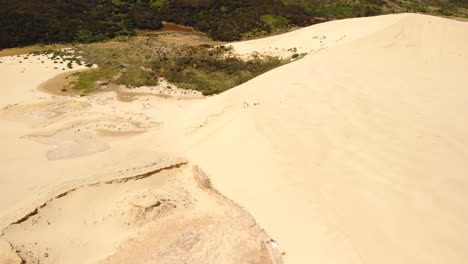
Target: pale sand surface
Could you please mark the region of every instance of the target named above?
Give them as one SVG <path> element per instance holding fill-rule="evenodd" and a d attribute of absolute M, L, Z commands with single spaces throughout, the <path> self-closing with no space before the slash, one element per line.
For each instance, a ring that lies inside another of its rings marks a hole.
<path fill-rule="evenodd" d="M 192 172 L 192 165 L 161 148 L 164 143 L 158 134 L 202 99 L 199 94 L 175 89 L 165 90 L 160 87 L 144 87 L 123 93 L 119 90 L 107 89 L 103 92 L 83 97 L 78 93 L 60 97 L 61 84 L 66 85 L 64 71 L 46 71 L 42 68 L 56 67 L 52 61 L 43 57 L 44 63 L 27 65 L 23 68 L 13 67 L 17 58 L 7 57 L 2 59 L 0 70 L 3 79 L 8 79 L 5 88 L 7 97 L 2 98 L 0 117 L 2 145 L 0 159 L 1 164 L 0 193 L 0 263 L 106 263 L 146 263 L 150 260 L 156 260 L 160 263 L 220 263 L 234 263 L 271 264 L 282 263 L 280 250 L 273 247 L 269 236 L 256 223 L 250 214 L 212 188 L 206 175 L 198 170 Z M 146 134 L 153 134 L 150 139 L 141 136 Z M 28 83 L 36 88 L 26 89 Z M 24 85 L 16 87 L 15 82 Z"/>
<path fill-rule="evenodd" d="M 212 175 L 214 183 L 222 193 L 243 205 L 273 237 L 277 238 L 282 249 L 286 251 L 285 263 L 466 263 L 468 256 L 468 135 L 468 24 L 429 16 L 404 14 L 371 18 L 344 20 L 314 26 L 270 39 L 233 44 L 242 53 L 278 46 L 278 50 L 300 47 L 306 51 L 314 49 L 304 59 L 267 73 L 243 85 L 204 102 L 186 117 L 185 141 L 178 149 Z M 330 46 L 325 49 L 313 36 L 326 35 Z M 338 45 L 335 38 L 347 35 Z"/>
<path fill-rule="evenodd" d="M 279 36 L 232 44 L 239 54 L 247 55 L 253 52 L 289 56 L 293 48 L 309 54 L 301 60 L 274 70 L 220 95 L 204 99 L 184 100 L 147 95 L 151 90 L 145 89 L 133 100 L 125 102 L 114 91 L 83 97 L 66 97 L 43 93 L 35 88 L 63 70 L 53 70 L 54 64 L 47 60 L 41 65 L 21 65 L 11 57 L 0 58 L 0 71 L 4 96 L 0 97 L 1 152 L 0 169 L 0 260 L 19 264 L 15 251 L 24 259 L 46 263 L 145 263 L 152 259 L 169 263 L 281 263 L 280 253 L 285 251 L 284 262 L 292 263 L 466 263 L 468 256 L 468 162 L 468 85 L 468 24 L 429 16 L 402 14 L 324 23 Z M 253 217 L 213 189 L 206 187 L 208 181 L 190 168 L 198 163 L 208 174 L 219 191 L 246 209 Z M 260 226 L 279 242 L 279 249 L 266 242 L 269 238 Z"/>
<path fill-rule="evenodd" d="M 269 238 L 263 230 L 257 226 L 254 219 L 245 211 L 215 191 L 199 177 L 202 171 L 192 169 L 183 160 L 175 163 L 168 163 L 166 167 L 152 175 L 116 180 L 95 182 L 75 187 L 70 191 L 62 194 L 48 202 L 37 213 L 5 229 L 3 238 L 15 246 L 26 263 L 153 263 L 230 263 L 244 263 L 267 264 L 280 263 L 280 254 L 271 249 Z M 274 262 L 271 257 L 279 260 Z"/>
<path fill-rule="evenodd" d="M 51 95 L 36 89 L 41 83 L 65 71 L 52 69 L 57 65 L 46 58 L 41 59 L 45 64 L 33 62 L 21 67 L 13 62 L 18 58 L 4 57 L 0 66 L 0 73 L 5 81 L 2 85 L 5 91 L 0 100 L 0 116 L 2 147 L 0 151 L 1 171 L 2 177 L 0 181 L 2 189 L 0 199 L 0 228 L 4 228 L 18 212 L 27 211 L 30 204 L 40 196 L 47 196 L 47 192 L 67 183 L 108 173 L 144 167 L 165 157 L 157 147 L 158 143 L 157 138 L 150 141 L 136 141 L 134 136 L 148 131 L 161 129 L 164 119 L 169 119 L 183 112 L 183 108 L 191 104 L 196 100 L 184 102 L 156 97 L 140 99 L 131 104 L 119 101 L 115 92 L 103 93 L 85 97 L 67 97 Z"/>

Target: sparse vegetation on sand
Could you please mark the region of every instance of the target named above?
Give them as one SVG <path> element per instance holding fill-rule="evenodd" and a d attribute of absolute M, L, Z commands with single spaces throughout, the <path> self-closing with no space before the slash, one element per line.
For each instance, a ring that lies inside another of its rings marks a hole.
<path fill-rule="evenodd" d="M 96 90 L 103 84 L 113 83 L 130 87 L 149 86 L 157 85 L 160 78 L 164 78 L 181 88 L 201 91 L 205 95 L 217 94 L 236 86 L 278 66 L 288 63 L 290 59 L 286 60 L 275 57 L 255 55 L 248 59 L 237 58 L 229 48 L 223 46 L 217 47 L 206 45 L 194 46 L 170 44 L 159 41 L 154 38 L 149 37 L 145 38 L 135 38 L 128 41 L 127 45 L 111 47 L 92 46 L 84 46 L 76 49 L 76 55 L 88 64 L 97 64 L 99 68 L 84 72 L 76 73 L 77 79 L 73 84 L 73 89 L 79 89 L 89 92 Z"/>
<path fill-rule="evenodd" d="M 82 90 L 86 93 L 91 92 L 96 89 L 97 83 L 98 81 L 106 79 L 111 79 L 119 71 L 108 67 L 100 68 L 78 73 L 75 74 L 76 78 L 72 83 L 72 88 Z"/>
<path fill-rule="evenodd" d="M 67 68 L 69 69 L 73 69 L 74 64 L 78 65 L 82 65 L 83 63 L 83 58 L 76 53 L 74 49 L 68 48 L 67 49 L 59 50 L 49 50 L 35 51 L 31 53 L 30 54 L 35 57 L 35 56 L 44 55 L 48 56 L 52 60 L 54 64 L 62 64 L 67 63 Z M 24 59 L 28 59 L 27 54 Z M 40 62 L 44 64 L 44 61 Z"/>

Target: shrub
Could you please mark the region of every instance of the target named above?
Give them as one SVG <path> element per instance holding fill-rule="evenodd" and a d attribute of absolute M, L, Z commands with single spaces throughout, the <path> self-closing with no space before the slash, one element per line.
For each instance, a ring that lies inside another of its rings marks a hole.
<path fill-rule="evenodd" d="M 190 89 L 201 91 L 205 95 L 209 95 L 222 92 L 238 85 L 265 72 L 285 63 L 277 58 L 267 57 L 257 57 L 247 61 L 241 59 L 230 55 L 226 56 L 225 51 L 221 48 L 209 51 L 203 50 L 195 50 L 193 54 L 189 57 L 181 57 L 164 69 L 163 76 L 176 85 L 181 88 Z"/>
<path fill-rule="evenodd" d="M 262 21 L 268 25 L 272 31 L 275 31 L 279 29 L 284 28 L 288 26 L 288 19 L 284 17 L 271 14 L 267 14 L 260 17 L 261 21 Z"/>
<path fill-rule="evenodd" d="M 130 87 L 149 86 L 157 85 L 158 79 L 162 77 L 181 88 L 199 90 L 205 95 L 219 93 L 238 85 L 267 71 L 288 62 L 273 57 L 263 56 L 257 56 L 245 61 L 232 55 L 232 47 L 228 46 L 212 47 L 208 45 L 201 45 L 196 47 L 163 43 L 151 38 L 136 38 L 131 40 L 123 46 L 111 47 L 88 46 L 77 50 L 77 54 L 90 64 L 97 64 L 100 68 L 80 74 L 92 80 L 83 79 L 76 86 L 89 91 L 96 89 L 95 85 L 96 81 L 109 82 L 126 85 Z M 105 69 L 114 69 L 111 75 L 98 73 Z M 95 77 L 89 77 L 90 73 Z M 117 77 L 113 80 L 113 76 Z"/>
<path fill-rule="evenodd" d="M 121 75 L 116 81 L 117 84 L 121 84 L 125 85 L 129 87 L 154 86 L 158 84 L 158 79 L 154 72 L 150 72 L 141 70 L 142 69 L 135 67 L 133 67 L 121 73 Z"/>

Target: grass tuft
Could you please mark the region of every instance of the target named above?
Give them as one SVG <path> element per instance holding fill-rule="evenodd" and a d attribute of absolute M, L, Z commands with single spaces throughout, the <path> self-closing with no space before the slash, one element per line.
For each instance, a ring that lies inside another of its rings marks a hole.
<path fill-rule="evenodd" d="M 118 73 L 115 69 L 107 67 L 103 68 L 100 68 L 74 74 L 76 80 L 71 83 L 71 88 L 77 90 L 82 90 L 87 93 L 94 91 L 98 88 L 97 82 L 104 78 L 112 78 Z"/>

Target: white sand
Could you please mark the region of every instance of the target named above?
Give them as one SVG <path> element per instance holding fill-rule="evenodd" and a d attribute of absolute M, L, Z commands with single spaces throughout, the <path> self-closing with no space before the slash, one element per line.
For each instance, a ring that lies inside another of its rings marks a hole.
<path fill-rule="evenodd" d="M 0 189 L 0 230 L 42 201 L 47 199 L 50 193 L 56 189 L 84 179 L 93 178 L 121 171 L 129 171 L 145 168 L 167 157 L 158 147 L 158 140 L 138 141 L 136 136 L 151 130 L 160 130 L 164 119 L 170 119 L 183 111 L 183 106 L 179 101 L 154 97 L 129 103 L 117 101 L 115 93 L 105 93 L 84 97 L 64 97 L 47 94 L 37 89 L 40 84 L 57 74 L 65 71 L 52 69 L 56 66 L 51 59 L 43 58 L 35 63 L 35 57 L 29 56 L 30 63 L 24 62 L 19 67 L 16 57 L 1 57 L 0 71 L 1 77 L 5 82 L 4 90 L 5 96 L 1 97 L 0 117 L 2 148 L 0 148 Z M 195 101 L 191 100 L 183 105 L 189 105 Z"/>
<path fill-rule="evenodd" d="M 5 88 L 9 97 L 4 99 L 0 114 L 2 148 L 0 158 L 0 264 L 41 263 L 68 264 L 95 263 L 147 263 L 148 259 L 162 264 L 183 263 L 204 264 L 233 263 L 281 264 L 281 252 L 266 242 L 271 239 L 247 212 L 212 188 L 203 173 L 191 170 L 192 165 L 161 148 L 164 142 L 159 135 L 165 127 L 180 119 L 188 108 L 202 100 L 198 94 L 172 89 L 170 98 L 157 96 L 162 90 L 149 88 L 133 89 L 127 96 L 132 100 L 121 100 L 122 94 L 111 91 L 85 96 L 59 96 L 45 93 L 43 88 L 52 82 L 55 86 L 66 77 L 60 75 L 38 85 L 60 72 L 47 72 L 33 63 L 20 70 L 9 56 L 2 59 L 0 66 L 2 78 L 13 84 Z M 43 68 L 56 64 L 44 57 Z M 29 72 L 25 81 L 21 71 Z M 55 93 L 60 93 L 61 87 L 55 87 Z M 26 89 L 27 83 L 36 88 Z M 24 86 L 14 86 L 24 82 Z M 178 100 L 182 97 L 190 100 Z"/>
<path fill-rule="evenodd" d="M 108 264 L 141 263 L 154 263 L 167 264 L 178 263 L 211 264 L 222 263 L 230 264 L 245 263 L 272 264 L 268 260 L 271 255 L 281 256 L 279 251 L 274 249 L 267 243 L 270 239 L 249 214 L 200 181 L 199 170 L 194 171 L 182 161 L 179 167 L 168 167 L 148 177 L 102 182 L 96 181 L 91 184 L 76 186 L 70 191 L 50 201 L 35 214 L 17 224 L 12 225 L 5 229 L 3 238 L 15 246 L 26 263 L 104 263 Z M 2 248 L 9 247 L 0 241 L 0 258 Z"/>
<path fill-rule="evenodd" d="M 291 54 L 290 49 L 309 53 L 304 59 L 274 70 L 223 94 L 202 100 L 179 100 L 145 97 L 127 103 L 119 102 L 111 92 L 82 98 L 53 97 L 36 90 L 37 85 L 61 71 L 32 66 L 24 68 L 10 58 L 1 58 L 0 75 L 5 82 L 0 115 L 2 148 L 0 155 L 0 230 L 15 230 L 16 226 L 11 224 L 58 193 L 79 183 L 108 177 L 135 176 L 182 154 L 208 172 L 219 191 L 245 207 L 278 243 L 286 263 L 466 263 L 468 255 L 468 126 L 466 119 L 468 112 L 468 24 L 429 16 L 405 14 L 337 21 L 317 25 L 275 37 L 232 44 L 241 55 L 256 52 L 277 55 Z M 84 222 L 83 211 L 108 207 L 102 202 L 93 206 L 91 197 L 102 192 L 114 194 L 115 188 L 111 186 L 75 196 L 67 196 L 52 203 L 67 206 Z M 139 240 L 122 244 L 122 251 L 112 259 L 117 263 L 137 252 L 139 257 L 149 257 L 151 249 L 140 246 L 158 242 L 142 234 Z M 119 226 L 108 229 L 96 227 L 112 237 L 113 245 L 104 247 L 106 252 L 116 250 L 115 245 L 121 243 L 126 231 Z M 9 231 L 8 242 L 40 236 L 48 227 L 43 223 L 33 228 L 24 222 L 34 236 Z M 46 207 L 37 215 L 58 220 L 57 231 L 67 225 L 61 214 Z M 77 260 L 71 246 L 66 259 Z M 105 257 L 95 252 L 85 261 Z M 88 233 L 84 233 L 73 241 L 84 241 Z M 200 208 L 209 207 L 211 202 L 200 202 Z M 8 246 L 1 242 L 0 257 Z M 207 263 L 217 263 L 206 256 Z M 74 242 L 54 234 L 68 243 Z M 54 67 L 47 60 L 45 66 Z M 223 237 L 216 233 L 216 241 Z"/>
<path fill-rule="evenodd" d="M 178 149 L 208 172 L 221 192 L 243 205 L 273 237 L 278 239 L 280 247 L 286 251 L 285 263 L 466 263 L 468 256 L 468 67 L 468 24 L 429 16 L 405 14 L 338 21 L 314 26 L 288 34 L 266 39 L 234 44 L 239 53 L 263 50 L 271 46 L 271 50 L 298 47 L 306 51 L 313 50 L 302 60 L 272 71 L 232 90 L 203 102 L 186 118 L 185 141 Z M 329 42 L 319 50 L 321 44 L 314 36 L 324 35 Z M 343 35 L 347 36 L 337 44 L 337 38 Z"/>

